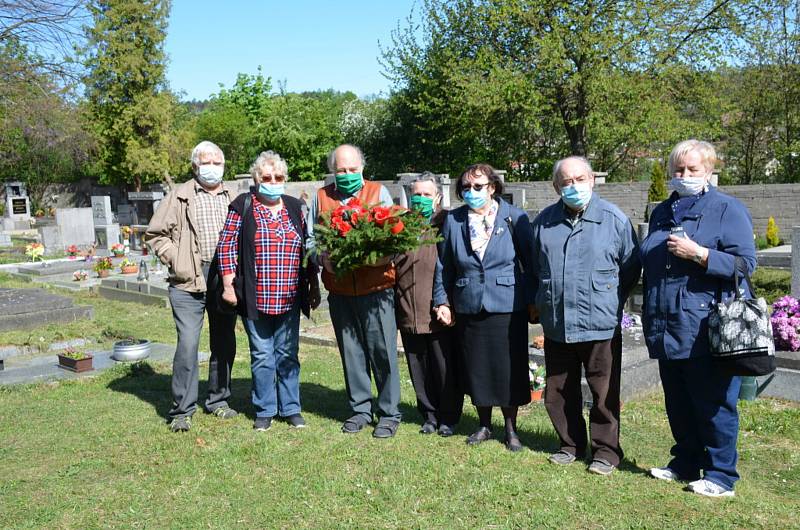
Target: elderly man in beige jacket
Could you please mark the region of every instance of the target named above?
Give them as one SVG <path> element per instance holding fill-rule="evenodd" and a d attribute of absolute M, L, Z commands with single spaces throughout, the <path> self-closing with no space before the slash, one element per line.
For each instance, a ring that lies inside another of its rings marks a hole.
<path fill-rule="evenodd" d="M 210 349 L 208 396 L 205 402 L 205 410 L 219 418 L 228 419 L 238 415 L 229 405 L 231 373 L 236 348 L 234 330 L 237 314 L 219 311 L 216 298 L 207 293 L 207 286 L 219 281 L 216 263 L 212 265 L 220 232 L 224 224 L 231 198 L 223 186 L 224 156 L 219 146 L 204 140 L 194 148 L 191 156 L 192 168 L 195 178 L 179 185 L 164 199 L 153 217 L 144 237 L 157 256 L 169 269 L 169 296 L 177 331 L 177 345 L 173 363 L 172 388 L 173 402 L 169 414 L 170 429 L 174 432 L 189 431 L 198 398 L 198 349 L 205 313 L 209 315 Z"/>

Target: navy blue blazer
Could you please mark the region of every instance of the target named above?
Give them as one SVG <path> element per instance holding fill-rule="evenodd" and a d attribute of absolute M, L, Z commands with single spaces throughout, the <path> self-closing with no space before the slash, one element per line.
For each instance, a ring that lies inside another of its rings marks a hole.
<path fill-rule="evenodd" d="M 434 306 L 448 304 L 457 313 L 476 314 L 483 310 L 492 313 L 507 313 L 522 310 L 534 302 L 534 286 L 532 274 L 533 231 L 526 212 L 496 197 L 499 207 L 494 229 L 482 261 L 471 247 L 468 218 L 469 207 L 465 205 L 449 212 L 443 224 L 441 235 L 443 239 L 438 245 L 439 254 L 434 285 Z M 508 222 L 510 218 L 520 255 L 517 255 Z"/>

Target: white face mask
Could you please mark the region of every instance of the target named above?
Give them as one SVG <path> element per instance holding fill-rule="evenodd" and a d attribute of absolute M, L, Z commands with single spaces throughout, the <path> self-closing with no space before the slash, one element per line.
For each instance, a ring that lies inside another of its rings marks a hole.
<path fill-rule="evenodd" d="M 695 195 L 700 193 L 707 188 L 706 178 L 702 176 L 700 177 L 687 177 L 681 178 L 673 177 L 670 182 L 670 187 L 677 192 L 679 196 L 684 197 Z"/>
<path fill-rule="evenodd" d="M 214 186 L 218 184 L 222 181 L 225 166 L 212 164 L 203 164 L 198 167 L 197 178 L 200 183 L 210 186 Z"/>

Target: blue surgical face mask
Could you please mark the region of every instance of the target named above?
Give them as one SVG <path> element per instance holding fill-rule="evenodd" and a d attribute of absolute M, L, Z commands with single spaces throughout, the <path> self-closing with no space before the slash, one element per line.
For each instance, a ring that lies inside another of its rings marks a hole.
<path fill-rule="evenodd" d="M 272 201 L 277 201 L 284 194 L 285 190 L 285 183 L 260 183 L 258 189 L 259 193 L 268 199 Z"/>
<path fill-rule="evenodd" d="M 209 163 L 198 166 L 197 171 L 197 180 L 202 184 L 209 186 L 215 186 L 221 182 L 223 178 L 224 166 Z"/>
<path fill-rule="evenodd" d="M 590 182 L 576 182 L 571 186 L 561 187 L 561 195 L 562 199 L 567 206 L 573 209 L 579 210 L 585 207 L 589 202 L 592 196 L 592 188 Z"/>
<path fill-rule="evenodd" d="M 488 190 L 485 186 L 481 191 L 476 191 L 470 188 L 470 189 L 463 193 L 463 198 L 466 203 L 471 209 L 476 210 L 484 206 L 488 199 Z"/>

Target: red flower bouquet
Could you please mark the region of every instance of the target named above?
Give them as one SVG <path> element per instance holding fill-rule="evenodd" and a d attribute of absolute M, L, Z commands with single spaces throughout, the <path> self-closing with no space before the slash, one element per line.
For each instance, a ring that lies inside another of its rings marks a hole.
<path fill-rule="evenodd" d="M 321 214 L 321 224 L 315 225 L 314 230 L 318 252 L 326 252 L 338 273 L 343 274 L 366 265 L 375 265 L 380 258 L 415 250 L 424 244 L 432 244 L 439 241 L 427 219 L 414 210 L 408 210 L 398 206 L 386 207 L 381 205 L 367 206 L 363 205 L 358 198 L 353 198 L 345 204 L 332 211 Z"/>

